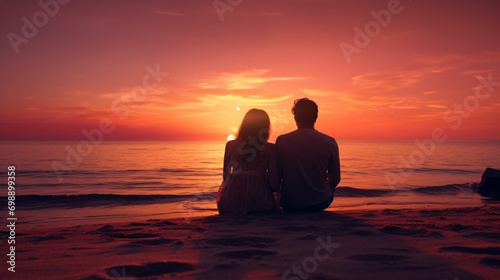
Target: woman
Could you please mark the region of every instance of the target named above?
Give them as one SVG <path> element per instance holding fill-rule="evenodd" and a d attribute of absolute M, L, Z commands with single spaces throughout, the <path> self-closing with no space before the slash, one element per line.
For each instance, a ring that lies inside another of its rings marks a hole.
<path fill-rule="evenodd" d="M 258 212 L 264 212 L 278 209 L 273 193 L 279 191 L 279 179 L 276 155 L 273 144 L 267 142 L 269 137 L 270 121 L 268 114 L 264 111 L 259 109 L 251 109 L 246 114 L 240 126 L 237 139 L 227 142 L 225 149 L 223 176 L 223 181 L 217 195 L 217 206 L 220 214 L 244 214 Z"/>

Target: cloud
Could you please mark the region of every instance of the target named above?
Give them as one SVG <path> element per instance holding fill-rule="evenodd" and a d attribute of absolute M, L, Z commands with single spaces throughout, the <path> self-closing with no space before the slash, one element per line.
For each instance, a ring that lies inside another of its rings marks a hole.
<path fill-rule="evenodd" d="M 492 69 L 488 69 L 486 70 L 472 70 L 461 72 L 462 75 L 474 75 L 486 73 L 491 73 L 495 71 Z"/>
<path fill-rule="evenodd" d="M 334 91 L 315 90 L 307 89 L 301 89 L 300 91 L 308 95 L 313 96 L 339 96 L 343 94 L 342 92 Z"/>
<path fill-rule="evenodd" d="M 100 118 L 104 117 L 108 117 L 112 115 L 110 111 L 104 110 L 96 109 L 85 106 L 68 106 L 64 107 L 51 107 L 44 109 L 40 109 L 58 119 L 67 120 L 71 119 L 74 120 L 82 120 Z"/>
<path fill-rule="evenodd" d="M 373 73 L 356 76 L 352 78 L 352 84 L 354 87 L 361 88 L 367 90 L 372 90 L 387 91 L 399 89 L 416 83 L 424 76 L 426 72 L 414 71 L 404 72 L 398 72 L 378 73 Z"/>
<path fill-rule="evenodd" d="M 389 105 L 389 108 L 394 109 L 416 109 L 420 108 L 418 106 L 402 105 Z"/>
<path fill-rule="evenodd" d="M 469 58 L 468 57 L 456 54 L 449 54 L 449 55 L 422 57 L 412 60 L 405 64 L 394 68 L 394 69 L 378 72 L 364 74 L 352 77 L 352 85 L 360 90 L 384 92 L 402 89 L 420 82 L 424 79 L 430 76 L 454 70 L 463 67 L 466 63 L 463 61 Z M 422 94 L 430 94 L 435 92 L 431 91 L 429 92 L 425 92 Z"/>
<path fill-rule="evenodd" d="M 270 70 L 262 69 L 255 69 L 244 72 L 236 73 L 223 73 L 214 79 L 202 81 L 199 85 L 202 89 L 209 89 L 218 88 L 230 90 L 245 89 L 253 89 L 262 86 L 263 84 L 275 81 L 300 80 L 306 78 L 298 77 L 263 77 Z"/>
<path fill-rule="evenodd" d="M 285 100 L 290 98 L 294 95 L 289 95 L 273 97 L 267 97 L 260 95 L 255 95 L 243 96 L 230 94 L 224 95 L 215 95 L 209 94 L 198 98 L 204 106 L 213 106 L 221 104 L 231 103 L 251 105 L 256 104 L 262 105 L 267 104 L 271 104 Z"/>
<path fill-rule="evenodd" d="M 428 104 L 427 107 L 431 108 L 444 109 L 448 108 L 447 106 L 436 104 Z"/>
<path fill-rule="evenodd" d="M 126 88 L 113 92 L 104 92 L 98 93 L 98 96 L 105 98 L 109 98 L 114 99 L 118 98 L 125 99 L 129 99 L 133 96 L 132 95 L 133 88 Z M 159 87 L 152 90 L 146 90 L 146 91 L 147 96 L 161 96 L 166 94 L 170 92 L 169 91 L 168 89 L 164 87 Z"/>

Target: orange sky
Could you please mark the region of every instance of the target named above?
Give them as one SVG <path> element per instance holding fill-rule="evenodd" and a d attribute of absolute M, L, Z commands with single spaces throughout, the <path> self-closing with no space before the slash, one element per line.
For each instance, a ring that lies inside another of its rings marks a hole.
<path fill-rule="evenodd" d="M 450 139 L 461 140 L 500 139 L 500 38 L 499 1 L 353 1 L 303 0 L 269 1 L 245 0 L 223 13 L 221 20 L 211 0 L 155 1 L 72 1 L 59 7 L 33 37 L 12 43 L 12 36 L 23 36 L 23 17 L 32 22 L 35 14 L 42 10 L 37 1 L 8 1 L 0 3 L 1 52 L 2 101 L 0 105 L 0 140 L 84 140 L 83 130 L 99 129 L 100 120 L 109 119 L 116 129 L 104 135 L 104 140 L 223 140 L 236 130 L 245 112 L 252 108 L 262 108 L 270 114 L 273 128 L 272 139 L 295 128 L 290 108 L 296 98 L 307 97 L 316 101 L 320 110 L 317 129 L 340 139 L 374 140 L 430 138 L 433 128 L 443 128 Z M 484 85 L 477 91 L 481 98 L 473 97 L 480 83 L 478 75 L 487 79 L 489 74 L 494 82 L 489 91 Z M 365 30 L 366 26 L 373 36 L 363 42 L 355 27 Z M 148 67 L 165 73 L 158 81 L 149 77 Z M 346 58 L 341 48 L 342 43 L 358 48 Z M 138 87 L 143 87 L 145 77 L 149 88 L 138 97 Z M 383 24 L 375 23 L 374 13 L 379 14 Z"/>

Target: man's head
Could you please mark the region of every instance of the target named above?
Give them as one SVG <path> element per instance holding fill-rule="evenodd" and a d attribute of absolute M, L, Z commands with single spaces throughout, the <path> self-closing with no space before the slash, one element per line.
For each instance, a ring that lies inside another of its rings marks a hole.
<path fill-rule="evenodd" d="M 318 108 L 317 104 L 313 101 L 306 98 L 298 99 L 294 100 L 294 105 L 292 109 L 292 113 L 294 114 L 294 118 L 298 127 L 313 127 L 316 120 L 318 116 Z"/>

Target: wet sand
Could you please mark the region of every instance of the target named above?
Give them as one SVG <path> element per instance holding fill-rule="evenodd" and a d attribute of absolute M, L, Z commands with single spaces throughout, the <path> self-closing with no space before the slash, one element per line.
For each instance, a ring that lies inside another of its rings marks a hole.
<path fill-rule="evenodd" d="M 3 279 L 280 279 L 448 279 L 496 279 L 500 272 L 500 207 L 492 206 L 425 210 L 412 209 L 400 210 L 393 209 L 292 214 L 278 213 L 263 215 L 201 217 L 189 219 L 150 220 L 127 223 L 92 225 L 23 231 L 21 224 L 16 231 L 16 273 L 8 272 L 6 263 L 1 275 Z M 1 231 L 1 242 L 5 245 L 8 232 Z"/>

